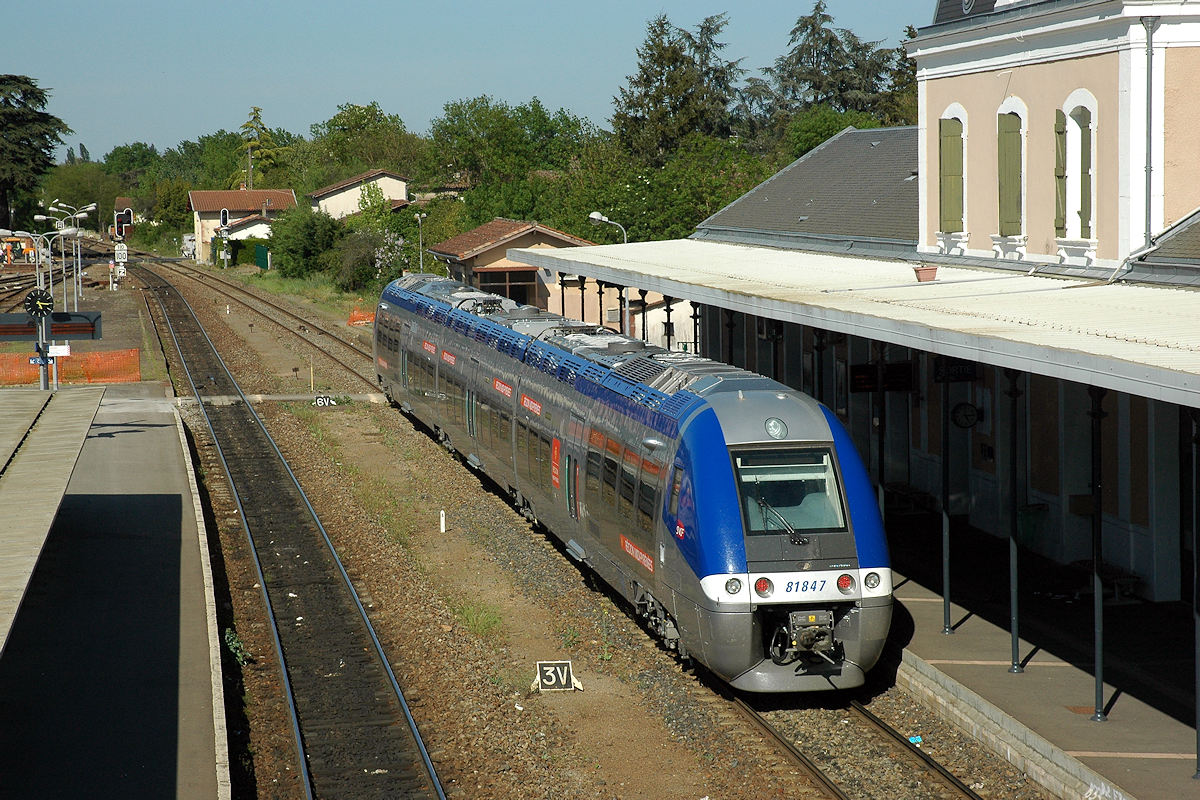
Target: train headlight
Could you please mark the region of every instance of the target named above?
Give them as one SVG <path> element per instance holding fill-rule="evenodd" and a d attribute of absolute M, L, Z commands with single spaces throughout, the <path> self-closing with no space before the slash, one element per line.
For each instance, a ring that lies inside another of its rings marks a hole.
<path fill-rule="evenodd" d="M 772 439 L 782 439 L 786 437 L 788 430 L 786 424 L 779 418 L 772 417 L 767 419 L 764 424 L 766 432 Z"/>
<path fill-rule="evenodd" d="M 864 581 L 865 586 L 869 589 L 876 589 L 880 584 L 881 579 L 878 573 L 870 572 L 865 576 Z"/>
<path fill-rule="evenodd" d="M 725 585 L 726 592 L 731 595 L 736 595 L 741 592 L 742 584 L 740 579 L 736 578 L 730 578 Z"/>
<path fill-rule="evenodd" d="M 855 582 L 852 576 L 844 573 L 837 578 L 837 588 L 844 594 L 849 594 L 854 588 Z"/>
<path fill-rule="evenodd" d="M 754 588 L 756 593 L 761 597 L 765 598 L 770 596 L 773 592 L 773 584 L 767 577 L 760 577 L 755 581 Z"/>

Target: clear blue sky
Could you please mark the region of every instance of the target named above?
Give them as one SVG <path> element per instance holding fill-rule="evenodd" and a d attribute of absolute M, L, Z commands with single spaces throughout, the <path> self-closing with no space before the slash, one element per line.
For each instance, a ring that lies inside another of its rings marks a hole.
<path fill-rule="evenodd" d="M 813 1 L 751 0 L 741 3 L 608 1 L 600 3 L 460 0 L 456 2 L 385 0 L 342 0 L 241 3 L 164 0 L 154 4 L 23 0 L 6 9 L 0 71 L 29 75 L 52 94 L 47 108 L 75 130 L 65 141 L 77 150 L 81 141 L 97 161 L 116 145 L 143 140 L 162 150 L 220 129 L 236 130 L 254 105 L 262 108 L 265 124 L 308 136 L 310 125 L 331 118 L 339 104 L 378 101 L 385 112 L 399 115 L 411 131 L 425 133 L 446 102 L 486 94 L 516 105 L 537 96 L 551 111 L 561 107 L 607 128 L 615 94 L 635 68 L 637 48 L 645 38 L 647 21 L 662 11 L 678 27 L 691 28 L 708 15 L 729 11 L 724 54 L 754 73 L 786 51 L 789 33 L 798 17 L 810 13 Z M 931 22 L 937 0 L 826 0 L 837 26 L 851 29 L 863 39 L 897 44 L 907 23 L 921 27 Z"/>

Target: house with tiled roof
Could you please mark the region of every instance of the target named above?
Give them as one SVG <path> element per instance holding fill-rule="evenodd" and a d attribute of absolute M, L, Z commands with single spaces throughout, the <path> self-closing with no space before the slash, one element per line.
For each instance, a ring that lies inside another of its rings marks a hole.
<path fill-rule="evenodd" d="M 284 211 L 297 206 L 294 190 L 250 190 L 245 188 L 234 190 L 194 190 L 189 192 L 189 208 L 194 214 L 194 230 L 197 246 L 196 259 L 208 260 L 212 251 L 211 243 L 220 226 L 221 212 L 226 210 L 230 223 L 256 214 L 269 222 Z"/>
<path fill-rule="evenodd" d="M 375 185 L 380 189 L 384 197 L 391 202 L 393 213 L 408 205 L 407 178 L 383 169 L 374 169 L 327 186 L 306 195 L 314 210 L 323 211 L 335 219 L 341 219 L 359 212 L 359 201 L 363 188 L 368 185 Z"/>
<path fill-rule="evenodd" d="M 446 264 L 450 276 L 457 280 L 512 299 L 521 303 L 547 308 L 552 291 L 557 285 L 549 272 L 544 274 L 535 268 L 507 259 L 508 248 L 554 248 L 588 246 L 592 242 L 534 222 L 497 218 L 490 222 L 429 247 L 427 253 Z"/>

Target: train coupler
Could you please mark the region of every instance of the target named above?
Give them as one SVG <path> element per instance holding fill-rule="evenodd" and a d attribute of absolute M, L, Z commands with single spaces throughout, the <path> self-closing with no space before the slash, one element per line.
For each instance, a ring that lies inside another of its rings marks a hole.
<path fill-rule="evenodd" d="M 807 654 L 814 655 L 836 666 L 836 662 L 829 656 L 836 646 L 833 629 L 834 623 L 834 613 L 828 610 L 805 610 L 789 612 L 786 623 L 779 626 L 772 636 L 769 648 L 771 660 L 778 665 L 790 663 Z"/>

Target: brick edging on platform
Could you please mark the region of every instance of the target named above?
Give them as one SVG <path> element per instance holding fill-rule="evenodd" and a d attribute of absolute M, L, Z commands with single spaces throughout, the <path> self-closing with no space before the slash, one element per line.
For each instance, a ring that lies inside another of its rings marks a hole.
<path fill-rule="evenodd" d="M 932 707 L 941 715 L 969 733 L 998 755 L 1011 763 L 1049 791 L 1062 798 L 1102 797 L 1111 800 L 1135 800 L 1131 795 L 970 689 L 931 666 L 905 649 L 896 678 L 897 684 Z"/>

